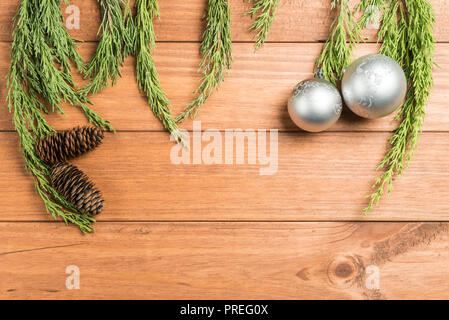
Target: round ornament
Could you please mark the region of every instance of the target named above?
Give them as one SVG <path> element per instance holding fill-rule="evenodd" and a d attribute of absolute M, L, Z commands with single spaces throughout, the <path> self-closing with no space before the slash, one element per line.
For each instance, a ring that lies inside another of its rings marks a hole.
<path fill-rule="evenodd" d="M 300 82 L 294 89 L 291 97 L 288 103 L 288 111 L 292 120 L 297 126 L 306 131 L 313 132 L 320 132 L 325 130 L 332 126 L 340 117 L 342 109 L 342 98 L 336 87 L 329 82 L 323 79 L 314 78 Z"/>
<path fill-rule="evenodd" d="M 343 98 L 346 104 L 353 112 L 362 117 L 372 119 L 383 117 L 389 115 L 404 103 L 407 91 L 407 81 L 404 72 L 398 63 L 389 57 L 381 54 L 372 54 L 360 58 L 353 62 L 345 71 L 343 76 L 341 85 Z"/>

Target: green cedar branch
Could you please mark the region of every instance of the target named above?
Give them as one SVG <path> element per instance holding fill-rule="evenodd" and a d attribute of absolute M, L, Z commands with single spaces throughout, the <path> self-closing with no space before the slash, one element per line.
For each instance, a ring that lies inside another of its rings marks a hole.
<path fill-rule="evenodd" d="M 117 80 L 121 75 L 120 67 L 122 66 L 126 57 L 129 53 L 129 49 L 132 45 L 133 39 L 129 33 L 125 23 L 125 18 L 123 10 L 129 10 L 129 1 L 119 0 L 98 0 L 102 14 L 102 20 L 98 32 L 100 39 L 94 55 L 90 61 L 85 66 L 83 74 L 84 78 L 91 80 L 79 92 L 86 96 L 95 94 L 101 92 L 111 84 L 115 85 Z"/>
<path fill-rule="evenodd" d="M 199 109 L 208 99 L 224 80 L 226 74 L 231 67 L 232 61 L 232 45 L 230 24 L 231 20 L 231 14 L 228 0 L 209 0 L 207 12 L 207 25 L 204 33 L 200 51 L 203 58 L 200 64 L 199 72 L 204 75 L 199 86 L 194 92 L 197 96 L 186 107 L 176 120 L 179 123 L 183 121 L 188 117 L 195 118 L 198 113 Z"/>
<path fill-rule="evenodd" d="M 41 96 L 52 109 L 64 113 L 59 104 L 66 102 L 83 110 L 88 120 L 95 125 L 105 130 L 114 130 L 111 125 L 88 106 L 90 103 L 89 99 L 76 89 L 78 88 L 71 75 L 71 61 L 75 62 L 78 69 L 82 72 L 83 68 L 82 59 L 76 50 L 78 46 L 68 33 L 63 23 L 63 17 L 60 8 L 61 0 L 24 0 L 23 4 L 30 4 L 34 11 L 29 12 L 24 16 L 18 17 L 21 27 L 25 27 L 28 32 L 27 40 L 21 44 L 30 51 L 31 59 L 31 64 L 25 64 L 29 81 L 30 90 Z"/>
<path fill-rule="evenodd" d="M 322 53 L 316 61 L 314 71 L 316 73 L 321 72 L 325 79 L 336 85 L 343 74 L 344 68 L 350 64 L 353 50 L 355 46 L 361 39 L 361 29 L 350 7 L 350 0 L 333 0 L 331 3 L 331 9 L 337 11 L 337 14 L 331 26 L 331 33 L 323 48 Z"/>
<path fill-rule="evenodd" d="M 37 157 L 35 150 L 36 139 L 52 133 L 53 129 L 46 121 L 43 114 L 49 111 L 44 101 L 53 108 L 63 112 L 59 104 L 63 99 L 72 102 L 80 102 L 73 88 L 74 83 L 70 75 L 70 61 L 74 61 L 78 68 L 82 67 L 81 59 L 76 52 L 76 45 L 62 26 L 62 16 L 60 12 L 60 1 L 52 0 L 24 0 L 19 6 L 18 11 L 14 19 L 13 41 L 11 51 L 11 64 L 7 79 L 8 94 L 7 98 L 9 110 L 13 115 L 13 122 L 20 141 L 20 146 L 25 162 L 26 169 L 33 177 L 36 190 L 44 202 L 47 212 L 55 218 L 61 217 L 66 224 L 72 223 L 78 226 L 82 232 L 91 232 L 95 230 L 92 225 L 95 221 L 92 217 L 81 213 L 52 187 L 49 178 L 50 168 Z M 90 117 L 95 119 L 96 115 L 91 113 Z M 55 63 L 60 67 L 56 68 Z"/>
<path fill-rule="evenodd" d="M 435 47 L 435 40 L 432 32 L 435 22 L 435 16 L 432 6 L 428 0 L 406 0 L 402 1 L 391 1 L 383 14 L 381 28 L 379 32 L 379 41 L 383 41 L 380 52 L 394 58 L 404 69 L 409 85 L 409 90 L 404 105 L 400 107 L 395 120 L 400 122 L 389 140 L 389 149 L 378 167 L 383 172 L 375 181 L 373 186 L 374 192 L 367 197 L 371 200 L 364 212 L 369 213 L 378 203 L 386 189 L 388 193 L 392 191 L 394 177 L 400 176 L 409 163 L 417 147 L 419 136 L 422 130 L 423 121 L 425 116 L 425 107 L 428 101 L 433 83 L 432 71 L 434 66 L 433 60 Z"/>
<path fill-rule="evenodd" d="M 248 13 L 253 20 L 255 18 L 254 22 L 249 29 L 256 32 L 255 38 L 255 51 L 259 50 L 264 44 L 267 38 L 273 22 L 276 16 L 279 3 L 279 0 L 253 0 L 254 4 Z"/>
<path fill-rule="evenodd" d="M 137 74 L 137 81 L 140 91 L 146 94 L 149 106 L 157 118 L 161 121 L 163 125 L 172 135 L 176 141 L 183 143 L 182 135 L 178 128 L 177 124 L 171 113 L 170 103 L 160 84 L 159 77 L 152 55 L 152 51 L 155 47 L 155 43 L 156 39 L 153 24 L 153 19 L 159 16 L 159 10 L 157 0 L 136 0 L 135 39 L 136 70 Z"/>
<path fill-rule="evenodd" d="M 135 47 L 136 28 L 134 19 L 132 11 L 130 5 L 130 1 L 126 0 L 126 2 L 123 15 L 124 20 L 125 32 L 125 41 L 123 49 L 123 54 L 125 57 L 129 55 L 134 55 Z"/>
<path fill-rule="evenodd" d="M 360 27 L 363 29 L 367 27 L 369 23 L 373 22 L 377 14 L 383 13 L 387 6 L 387 4 L 392 0 L 361 0 L 356 7 L 356 11 L 361 12 L 362 14 L 358 22 Z"/>

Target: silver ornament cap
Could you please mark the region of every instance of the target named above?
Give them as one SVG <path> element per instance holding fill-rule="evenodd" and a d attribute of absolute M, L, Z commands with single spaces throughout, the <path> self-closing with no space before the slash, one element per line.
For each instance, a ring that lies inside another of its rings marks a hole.
<path fill-rule="evenodd" d="M 398 63 L 391 58 L 381 54 L 372 54 L 360 58 L 353 62 L 345 71 L 342 80 L 341 86 L 343 98 L 346 105 L 356 114 L 364 118 L 373 119 L 383 117 L 389 115 L 404 103 L 407 91 L 407 81 L 404 72 Z"/>
<path fill-rule="evenodd" d="M 314 78 L 300 82 L 294 89 L 291 97 L 288 103 L 288 111 L 292 120 L 297 126 L 306 131 L 313 132 L 320 132 L 325 130 L 332 126 L 340 117 L 342 109 L 342 99 L 340 93 L 334 85 L 323 79 Z"/>

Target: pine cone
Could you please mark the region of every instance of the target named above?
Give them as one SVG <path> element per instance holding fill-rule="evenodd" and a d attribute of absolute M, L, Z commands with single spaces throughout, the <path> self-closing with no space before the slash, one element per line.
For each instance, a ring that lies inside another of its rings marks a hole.
<path fill-rule="evenodd" d="M 75 166 L 65 163 L 60 163 L 53 166 L 51 170 L 51 182 L 54 188 L 71 203 L 84 213 L 95 215 L 100 213 L 103 209 L 104 201 L 99 190 L 94 187 L 94 185 L 84 173 Z"/>
<path fill-rule="evenodd" d="M 98 128 L 90 126 L 83 127 L 78 127 L 68 130 L 56 132 L 44 138 L 37 141 L 36 146 L 36 153 L 40 159 L 49 164 L 56 164 L 74 158 L 94 149 L 101 144 L 104 137 L 104 132 Z"/>

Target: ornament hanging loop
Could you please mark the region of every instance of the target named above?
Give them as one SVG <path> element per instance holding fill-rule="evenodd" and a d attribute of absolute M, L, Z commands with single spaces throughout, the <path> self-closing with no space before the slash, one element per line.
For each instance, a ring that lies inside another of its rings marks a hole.
<path fill-rule="evenodd" d="M 318 79 L 324 79 L 324 75 L 321 69 L 319 69 L 316 73 L 314 77 Z"/>

